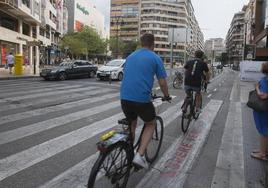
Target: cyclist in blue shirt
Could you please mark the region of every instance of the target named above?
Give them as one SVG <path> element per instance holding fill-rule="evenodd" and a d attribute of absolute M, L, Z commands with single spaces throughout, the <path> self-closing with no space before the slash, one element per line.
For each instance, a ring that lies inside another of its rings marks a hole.
<path fill-rule="evenodd" d="M 153 86 L 154 80 L 154 76 L 156 76 L 158 80 L 159 85 L 163 93 L 166 100 L 170 100 L 168 90 L 168 86 L 166 80 L 167 75 L 162 61 L 160 57 L 153 52 L 154 46 L 154 35 L 146 33 L 141 38 L 141 44 L 142 48 L 137 50 L 128 56 L 124 68 L 124 76 L 122 81 L 120 94 L 121 102 L 121 106 L 124 113 L 127 119 L 131 121 L 131 130 L 133 134 L 133 140 L 135 137 L 135 131 L 137 123 L 137 117 L 139 116 L 145 123 L 145 127 L 144 131 L 142 135 L 140 146 L 133 160 L 133 163 L 144 168 L 148 168 L 148 165 L 145 159 L 144 154 L 147 147 L 151 139 L 156 125 L 155 118 L 156 116 L 155 109 L 151 101 L 151 93 Z"/>

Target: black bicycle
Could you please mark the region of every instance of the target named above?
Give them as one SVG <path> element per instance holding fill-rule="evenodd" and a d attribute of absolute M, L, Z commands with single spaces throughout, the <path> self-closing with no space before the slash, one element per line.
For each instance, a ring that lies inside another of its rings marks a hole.
<path fill-rule="evenodd" d="M 175 89 L 179 89 L 183 83 L 183 76 L 182 72 L 178 71 L 175 72 L 175 77 L 173 81 L 173 86 Z"/>
<path fill-rule="evenodd" d="M 129 178 L 131 169 L 136 171 L 140 168 L 132 164 L 132 161 L 134 157 L 134 150 L 139 148 L 141 140 L 141 136 L 144 130 L 144 125 L 140 135 L 135 144 L 132 138 L 132 133 L 130 127 L 130 123 L 127 119 L 123 119 L 118 121 L 118 125 L 122 125 L 122 130 L 118 131 L 111 131 L 105 134 L 101 137 L 101 141 L 97 143 L 97 148 L 99 151 L 99 156 L 97 160 L 92 168 L 89 178 L 88 183 L 88 188 L 104 188 L 112 187 L 123 188 L 127 186 L 128 178 Z M 160 116 L 156 116 L 156 125 L 154 133 L 152 139 L 149 144 L 146 150 L 145 155 L 146 160 L 152 164 L 157 157 L 162 144 L 164 128 L 163 121 Z M 152 96 L 153 100 L 160 98 L 163 102 L 164 98 L 159 96 Z"/>
<path fill-rule="evenodd" d="M 184 133 L 186 133 L 193 118 L 194 119 L 196 120 L 199 117 L 200 113 L 198 112 L 197 114 L 196 109 L 196 92 L 192 90 L 189 90 L 183 104 L 181 108 L 182 110 L 181 126 L 183 134 Z M 201 104 L 200 109 L 202 106 L 202 96 L 201 99 Z"/>

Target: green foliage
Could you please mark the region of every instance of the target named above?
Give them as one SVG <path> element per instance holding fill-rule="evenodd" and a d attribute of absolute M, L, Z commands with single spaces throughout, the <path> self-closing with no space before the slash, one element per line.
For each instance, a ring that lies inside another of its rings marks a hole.
<path fill-rule="evenodd" d="M 60 44 L 62 50 L 68 48 L 71 53 L 72 54 L 76 56 L 83 55 L 89 56 L 93 56 L 97 54 L 101 54 L 105 53 L 107 45 L 103 39 L 101 39 L 97 32 L 94 29 L 87 26 L 84 26 L 81 31 L 69 33 L 64 36 Z"/>

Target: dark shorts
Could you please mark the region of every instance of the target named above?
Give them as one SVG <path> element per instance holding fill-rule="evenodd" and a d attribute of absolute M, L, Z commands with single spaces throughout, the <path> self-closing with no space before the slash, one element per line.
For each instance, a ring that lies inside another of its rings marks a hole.
<path fill-rule="evenodd" d="M 127 119 L 131 121 L 136 120 L 138 116 L 139 117 L 145 122 L 149 122 L 155 119 L 156 115 L 154 106 L 153 106 L 152 102 L 146 103 L 132 102 L 134 101 L 121 100 L 121 107 Z"/>
<path fill-rule="evenodd" d="M 15 65 L 12 64 L 8 64 L 8 67 L 13 67 Z"/>
<path fill-rule="evenodd" d="M 191 90 L 195 91 L 198 95 L 199 94 L 201 93 L 201 87 L 195 87 L 186 85 L 185 84 L 184 89 L 188 95 L 188 91 Z"/>

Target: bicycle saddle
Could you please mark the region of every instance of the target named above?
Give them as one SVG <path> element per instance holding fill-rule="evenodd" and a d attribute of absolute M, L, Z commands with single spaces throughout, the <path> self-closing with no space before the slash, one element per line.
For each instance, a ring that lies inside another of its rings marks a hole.
<path fill-rule="evenodd" d="M 126 119 L 128 118 L 126 118 L 118 120 L 118 123 L 121 124 L 126 125 L 130 125 L 132 123 L 128 120 Z"/>

